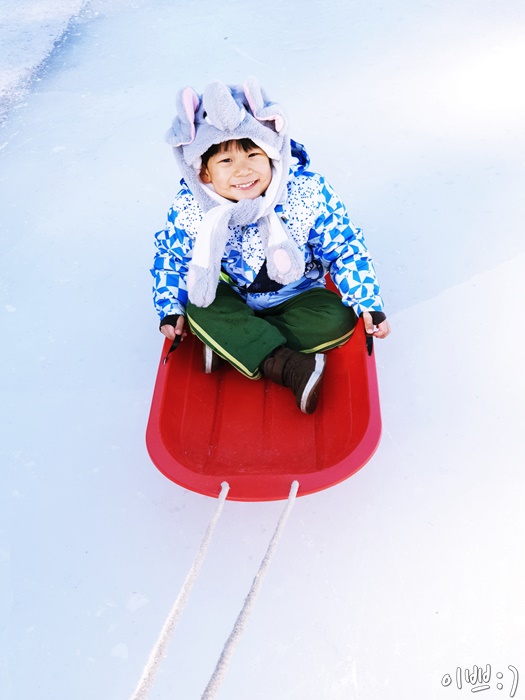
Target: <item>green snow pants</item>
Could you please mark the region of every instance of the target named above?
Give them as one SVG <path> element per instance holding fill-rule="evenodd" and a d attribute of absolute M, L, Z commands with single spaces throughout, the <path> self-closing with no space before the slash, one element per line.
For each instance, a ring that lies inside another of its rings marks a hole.
<path fill-rule="evenodd" d="M 357 319 L 355 312 L 343 304 L 337 294 L 324 288 L 311 289 L 270 308 L 256 311 L 250 308 L 238 294 L 228 284 L 219 283 L 215 300 L 209 307 L 201 308 L 189 303 L 186 312 L 188 324 L 192 332 L 218 355 L 232 364 L 236 369 L 249 378 L 256 379 L 261 377 L 260 365 L 271 352 L 281 346 L 308 353 L 321 352 L 344 344 L 352 335 Z"/>

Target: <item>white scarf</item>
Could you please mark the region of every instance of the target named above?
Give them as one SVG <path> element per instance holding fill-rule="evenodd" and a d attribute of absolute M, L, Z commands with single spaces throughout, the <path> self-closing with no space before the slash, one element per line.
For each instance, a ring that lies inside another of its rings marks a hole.
<path fill-rule="evenodd" d="M 227 242 L 231 234 L 228 226 L 247 225 L 256 222 L 265 250 L 269 277 L 279 283 L 285 285 L 297 281 L 304 273 L 304 258 L 295 242 L 274 210 L 280 198 L 283 164 L 281 160 L 273 160 L 272 165 L 272 180 L 265 193 L 257 198 L 233 202 L 219 195 L 212 187 L 200 182 L 201 186 L 216 204 L 204 214 L 194 245 L 187 281 L 189 300 L 198 307 L 207 307 L 212 303 L 215 297 L 220 272 L 221 262 Z"/>

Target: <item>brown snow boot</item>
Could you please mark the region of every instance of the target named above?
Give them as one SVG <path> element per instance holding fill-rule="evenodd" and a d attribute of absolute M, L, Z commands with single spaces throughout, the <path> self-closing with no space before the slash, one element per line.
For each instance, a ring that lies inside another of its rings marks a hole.
<path fill-rule="evenodd" d="M 263 375 L 275 382 L 290 388 L 294 393 L 297 405 L 303 413 L 310 414 L 314 412 L 317 406 L 319 394 L 326 362 L 326 355 L 319 353 L 315 354 L 306 354 L 282 347 L 265 359 L 261 366 Z"/>

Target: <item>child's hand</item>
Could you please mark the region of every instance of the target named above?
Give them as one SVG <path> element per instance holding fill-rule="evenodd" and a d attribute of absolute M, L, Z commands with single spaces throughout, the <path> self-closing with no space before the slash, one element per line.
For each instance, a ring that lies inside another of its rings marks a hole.
<path fill-rule="evenodd" d="M 183 339 L 188 334 L 184 328 L 184 324 L 185 320 L 183 315 L 180 315 L 177 321 L 175 326 L 168 324 L 163 325 L 160 329 L 161 333 L 166 336 L 170 340 L 174 340 L 176 335 L 181 335 Z"/>
<path fill-rule="evenodd" d="M 363 319 L 366 333 L 380 339 L 386 338 L 390 334 L 391 330 L 389 323 L 386 319 L 377 325 L 377 327 L 373 324 L 372 315 L 368 312 L 364 311 L 362 314 Z"/>

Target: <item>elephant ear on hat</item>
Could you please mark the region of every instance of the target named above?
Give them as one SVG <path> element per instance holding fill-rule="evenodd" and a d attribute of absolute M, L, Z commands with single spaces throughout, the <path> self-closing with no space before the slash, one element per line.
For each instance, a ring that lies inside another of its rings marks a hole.
<path fill-rule="evenodd" d="M 186 87 L 179 91 L 177 99 L 177 115 L 166 135 L 166 140 L 171 146 L 176 147 L 187 145 L 193 142 L 196 134 L 195 119 L 195 115 L 199 109 L 200 105 L 200 98 L 192 87 Z"/>
<path fill-rule="evenodd" d="M 249 77 L 246 81 L 243 86 L 245 94 L 250 110 L 255 118 L 261 122 L 266 122 L 264 125 L 275 130 L 278 134 L 286 130 L 287 124 L 285 113 L 279 105 L 268 100 L 260 85 L 255 77 Z"/>

